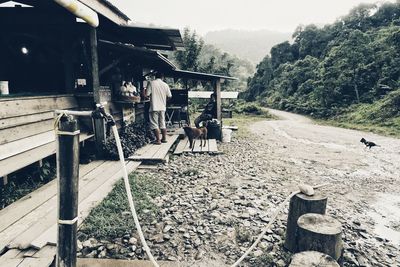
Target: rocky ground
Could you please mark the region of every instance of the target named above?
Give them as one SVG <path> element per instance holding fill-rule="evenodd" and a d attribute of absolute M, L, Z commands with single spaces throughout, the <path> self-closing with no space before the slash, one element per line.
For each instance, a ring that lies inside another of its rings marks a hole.
<path fill-rule="evenodd" d="M 165 185 L 167 193 L 152 201 L 159 207 L 158 219 L 148 220 L 142 219 L 142 227 L 153 253 L 160 260 L 187 262 L 187 266 L 225 266 L 234 263 L 248 247 L 268 222 L 275 209 L 292 191 L 296 190 L 299 183 L 318 184 L 329 182 L 321 191 L 328 196 L 328 214 L 338 219 L 343 224 L 344 254 L 344 266 L 400 266 L 400 211 L 399 183 L 400 159 L 400 140 L 331 127 L 313 125 L 307 119 L 289 114 L 277 112 L 284 120 L 258 122 L 250 126 L 251 132 L 247 138 L 233 139 L 233 143 L 221 144 L 220 149 L 225 153 L 216 156 L 193 154 L 175 157 L 166 165 L 145 172 Z M 287 209 L 285 209 L 258 247 L 242 266 L 287 266 L 291 255 L 283 249 Z M 133 233 L 124 235 L 114 240 L 105 241 L 90 239 L 79 243 L 81 256 L 108 257 L 112 254 L 119 258 L 146 258 L 137 236 Z M 376 142 L 382 146 L 370 151 L 365 150 L 359 142 L 361 136 Z"/>

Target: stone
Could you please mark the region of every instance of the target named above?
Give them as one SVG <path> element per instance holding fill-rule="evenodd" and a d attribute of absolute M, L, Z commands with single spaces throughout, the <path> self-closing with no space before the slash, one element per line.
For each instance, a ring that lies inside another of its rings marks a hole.
<path fill-rule="evenodd" d="M 129 244 L 134 245 L 135 245 L 139 242 L 138 241 L 135 237 L 131 237 L 129 240 Z"/>

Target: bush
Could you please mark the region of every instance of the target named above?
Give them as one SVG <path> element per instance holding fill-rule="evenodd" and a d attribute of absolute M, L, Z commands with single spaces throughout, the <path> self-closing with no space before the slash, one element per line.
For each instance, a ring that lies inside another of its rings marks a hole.
<path fill-rule="evenodd" d="M 265 112 L 257 103 L 251 102 L 247 103 L 240 103 L 235 106 L 234 109 L 235 112 L 241 114 L 246 114 L 261 115 Z"/>
<path fill-rule="evenodd" d="M 135 151 L 140 148 L 154 140 L 154 136 L 151 130 L 146 124 L 142 123 L 133 123 L 122 127 L 120 131 L 120 137 L 124 155 L 124 157 L 128 157 L 134 154 Z M 119 158 L 118 152 L 114 137 L 112 133 L 106 140 L 103 144 L 103 149 L 105 153 L 106 158 L 114 160 L 118 160 Z"/>

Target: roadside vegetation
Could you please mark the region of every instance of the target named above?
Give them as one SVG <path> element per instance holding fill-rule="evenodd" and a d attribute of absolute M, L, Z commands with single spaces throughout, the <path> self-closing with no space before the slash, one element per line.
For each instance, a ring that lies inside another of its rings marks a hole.
<path fill-rule="evenodd" d="M 224 126 L 237 126 L 238 130 L 235 134 L 236 137 L 248 137 L 250 133 L 248 126 L 253 123 L 258 121 L 275 119 L 276 118 L 265 109 L 260 106 L 257 102 L 250 102 L 250 103 L 239 100 L 233 107 L 233 114 L 232 118 L 224 118 Z"/>
<path fill-rule="evenodd" d="M 390 136 L 400 137 L 400 89 L 389 94 L 382 99 L 370 104 L 360 104 L 352 105 L 340 114 L 328 120 L 320 121 L 320 122 L 336 126 L 367 131 Z"/>
<path fill-rule="evenodd" d="M 98 239 L 111 239 L 130 233 L 136 229 L 129 206 L 122 178 L 115 186 L 112 191 L 97 207 L 93 209 L 80 228 L 80 232 L 90 237 Z M 158 212 L 158 208 L 151 200 L 160 196 L 164 193 L 165 188 L 163 184 L 151 177 L 143 174 L 134 173 L 129 176 L 130 183 L 132 190 L 135 207 L 139 217 L 151 220 L 153 216 L 155 219 Z"/>
<path fill-rule="evenodd" d="M 349 14 L 338 19 L 335 23 L 321 27 L 315 25 L 299 26 L 293 34 L 293 43 L 285 42 L 274 46 L 271 51 L 257 66 L 256 73 L 248 82 L 248 90 L 240 96 L 248 101 L 256 101 L 265 106 L 307 115 L 339 125 L 354 128 L 368 129 L 392 135 L 398 134 L 399 116 L 399 103 L 398 99 L 400 84 L 400 1 L 392 3 L 372 4 L 362 4 L 352 10 Z"/>

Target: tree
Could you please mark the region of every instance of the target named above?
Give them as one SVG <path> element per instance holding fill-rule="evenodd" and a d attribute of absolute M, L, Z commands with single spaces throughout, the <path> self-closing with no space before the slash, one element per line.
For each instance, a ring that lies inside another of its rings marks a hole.
<path fill-rule="evenodd" d="M 179 65 L 181 69 L 193 71 L 198 71 L 199 66 L 198 62 L 201 51 L 204 45 L 204 40 L 198 37 L 195 31 L 191 32 L 189 28 L 184 28 L 183 42 L 185 47 L 185 51 L 178 51 L 174 53 L 175 58 Z"/>

